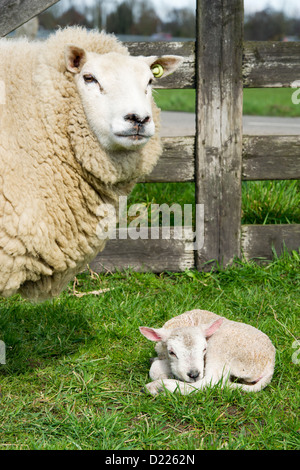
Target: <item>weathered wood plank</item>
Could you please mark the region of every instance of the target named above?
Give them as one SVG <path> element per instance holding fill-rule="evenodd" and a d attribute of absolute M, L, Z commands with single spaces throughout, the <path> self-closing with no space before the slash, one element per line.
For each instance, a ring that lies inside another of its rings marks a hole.
<path fill-rule="evenodd" d="M 242 171 L 242 180 L 248 181 L 253 180 L 263 180 L 276 179 L 280 180 L 296 179 L 300 179 L 300 136 L 243 136 Z M 142 182 L 190 182 L 195 181 L 195 137 L 187 136 L 189 137 L 166 137 L 162 138 L 164 148 L 163 153 L 151 174 L 143 178 Z"/>
<path fill-rule="evenodd" d="M 136 271 L 145 272 L 149 271 L 154 272 L 160 272 L 167 271 L 180 272 L 194 267 L 194 253 L 192 245 L 193 238 L 192 233 L 192 229 L 186 229 L 185 236 L 183 240 L 174 239 L 174 228 L 170 227 L 170 239 L 162 239 L 162 229 L 159 230 L 159 239 L 151 239 L 150 227 L 146 232 L 147 239 L 132 239 L 134 230 L 128 227 L 128 232 L 127 239 L 119 239 L 121 230 L 117 230 L 117 240 L 109 240 L 105 248 L 92 262 L 89 266 L 96 272 L 120 270 L 130 268 Z"/>
<path fill-rule="evenodd" d="M 239 256 L 240 250 L 241 204 L 242 121 L 242 51 L 243 27 L 243 1 L 217 0 L 199 0 L 197 13 L 198 29 L 197 37 L 198 45 L 197 56 L 198 62 L 197 83 L 196 188 L 196 202 L 204 205 L 205 214 L 204 227 L 205 245 L 196 253 L 197 269 L 210 269 L 207 263 L 212 259 L 225 265 L 231 262 L 235 256 Z"/>
<path fill-rule="evenodd" d="M 162 138 L 163 146 L 163 153 L 151 174 L 143 178 L 143 182 L 185 182 L 194 181 L 195 177 L 195 161 L 194 157 L 195 139 L 194 137 L 167 137 Z"/>
<path fill-rule="evenodd" d="M 243 136 L 243 153 L 242 180 L 251 180 L 300 179 L 300 136 Z"/>
<path fill-rule="evenodd" d="M 158 56 L 163 55 L 178 55 L 184 57 L 184 61 L 175 73 L 164 78 L 160 79 L 155 82 L 155 88 L 195 88 L 195 41 L 177 42 L 158 42 L 149 42 L 125 43 L 132 55 Z"/>
<path fill-rule="evenodd" d="M 246 41 L 243 48 L 242 71 L 244 87 L 289 87 L 296 81 L 300 81 L 300 42 L 276 42 L 264 41 L 258 42 Z M 138 55 L 177 54 L 185 57 L 184 63 L 178 72 L 163 79 L 157 83 L 157 88 L 195 88 L 195 42 L 151 42 L 149 43 L 126 43 L 130 51 L 134 55 Z"/>
<path fill-rule="evenodd" d="M 250 41 L 244 43 L 243 72 L 243 81 L 244 87 L 290 87 L 293 82 L 300 80 L 300 42 L 274 42 L 266 41 L 258 42 Z"/>
<path fill-rule="evenodd" d="M 89 266 L 96 272 L 113 271 L 131 268 L 135 271 L 144 272 L 162 272 L 167 271 L 180 272 L 186 269 L 191 269 L 195 268 L 193 247 L 192 242 L 193 237 L 192 233 L 192 229 L 187 230 L 185 240 L 174 240 L 174 229 L 170 228 L 171 234 L 170 239 L 166 240 L 161 239 L 161 228 L 160 230 L 160 240 L 151 240 L 150 229 L 148 229 L 148 239 L 140 239 L 134 240 L 130 238 L 131 229 L 129 228 L 129 234 L 127 240 L 119 239 L 119 232 L 116 240 L 110 240 L 107 244 L 105 250 L 96 257 Z M 300 224 L 293 224 L 289 225 L 246 225 L 242 226 L 242 254 L 247 259 L 262 259 L 271 260 L 274 256 L 274 250 L 279 256 L 285 248 L 289 251 L 294 250 L 299 250 L 300 246 Z"/>
<path fill-rule="evenodd" d="M 0 38 L 6 35 L 32 18 L 48 8 L 60 0 L 0 0 Z"/>
<path fill-rule="evenodd" d="M 273 248 L 276 252 L 278 256 L 282 253 L 285 248 L 289 251 L 294 250 L 299 250 L 300 246 L 300 224 L 282 225 L 246 225 L 242 226 L 242 252 L 246 259 L 263 258 L 270 260 L 274 257 Z"/>

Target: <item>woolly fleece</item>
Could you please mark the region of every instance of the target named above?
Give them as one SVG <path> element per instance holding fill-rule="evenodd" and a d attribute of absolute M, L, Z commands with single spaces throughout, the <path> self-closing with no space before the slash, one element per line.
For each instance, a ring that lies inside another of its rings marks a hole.
<path fill-rule="evenodd" d="M 106 242 L 97 238 L 96 231 L 100 204 L 113 204 L 117 210 L 119 196 L 128 195 L 137 179 L 152 170 L 161 152 L 159 136 L 159 111 L 153 101 L 152 106 L 156 132 L 146 145 L 138 150 L 125 152 L 120 155 L 110 154 L 103 150 L 89 127 L 72 74 L 65 69 L 64 46 L 69 43 L 75 44 L 90 52 L 105 53 L 114 51 L 129 56 L 128 50 L 113 36 L 76 27 L 58 31 L 44 42 L 29 42 L 25 40 L 0 39 L 0 83 L 4 81 L 5 101 L 0 104 L 0 295 L 7 296 L 17 293 L 36 301 L 57 296 L 72 278 L 104 248 Z"/>

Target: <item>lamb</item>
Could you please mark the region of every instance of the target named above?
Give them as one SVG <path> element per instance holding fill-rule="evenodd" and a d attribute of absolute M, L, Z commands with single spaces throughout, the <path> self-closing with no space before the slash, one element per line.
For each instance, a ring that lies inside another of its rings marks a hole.
<path fill-rule="evenodd" d="M 140 332 L 147 338 L 158 343 L 155 348 L 158 355 L 152 363 L 149 374 L 153 382 L 146 384 L 146 388 L 153 396 L 166 389 L 172 392 L 179 390 L 182 394 L 188 394 L 194 391 L 218 384 L 222 387 L 227 386 L 241 389 L 248 392 L 258 392 L 268 385 L 273 376 L 275 361 L 275 349 L 269 337 L 259 330 L 247 324 L 232 321 L 208 311 L 196 309 L 184 313 L 167 321 L 162 328 L 157 329 L 145 327 L 140 327 Z"/>
<path fill-rule="evenodd" d="M 97 227 L 105 215 L 101 208 L 111 204 L 118 214 L 119 197 L 128 195 L 136 182 L 145 174 L 150 173 L 162 151 L 159 135 L 159 110 L 152 99 L 152 84 L 155 78 L 171 73 L 182 63 L 182 58 L 175 56 L 133 57 L 113 35 L 73 27 L 60 30 L 43 42 L 29 42 L 25 39 L 0 39 L 0 46 L 0 286 L 0 295 L 9 296 L 18 293 L 31 300 L 38 301 L 57 296 L 70 280 L 104 248 L 106 241 L 97 235 Z"/>

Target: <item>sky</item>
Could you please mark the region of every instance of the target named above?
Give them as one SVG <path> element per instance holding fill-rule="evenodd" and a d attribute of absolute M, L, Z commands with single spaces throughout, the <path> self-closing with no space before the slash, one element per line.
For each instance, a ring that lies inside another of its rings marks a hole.
<path fill-rule="evenodd" d="M 275 10 L 284 11 L 289 16 L 293 16 L 300 17 L 300 0 L 244 0 L 244 4 L 245 14 L 253 13 L 256 11 L 260 11 L 268 7 L 270 7 Z M 188 7 L 192 9 L 196 9 L 196 0 L 150 0 L 161 18 L 165 20 L 166 15 L 171 9 Z M 120 3 L 124 0 L 106 0 L 104 3 L 107 14 L 113 9 L 116 3 Z M 78 0 L 81 5 L 84 3 L 89 4 L 93 4 L 95 0 L 85 0 L 85 2 Z M 67 4 L 67 0 L 64 0 L 63 4 Z"/>
<path fill-rule="evenodd" d="M 300 16 L 300 0 L 244 0 L 245 14 L 263 10 L 264 8 L 271 7 L 277 10 L 283 11 L 287 14 L 293 16 Z M 153 5 L 154 4 L 158 11 L 162 10 L 163 15 L 171 8 L 176 8 L 189 7 L 195 10 L 196 4 L 196 0 L 152 0 Z"/>

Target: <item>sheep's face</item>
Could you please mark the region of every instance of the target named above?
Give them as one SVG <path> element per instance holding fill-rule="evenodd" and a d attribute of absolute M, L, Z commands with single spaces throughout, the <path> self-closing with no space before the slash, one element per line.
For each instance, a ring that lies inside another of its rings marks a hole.
<path fill-rule="evenodd" d="M 145 144 L 154 135 L 155 129 L 152 114 L 152 86 L 155 76 L 163 76 L 174 71 L 183 60 L 175 56 L 166 56 L 161 58 L 153 57 L 133 57 L 113 52 L 102 55 L 90 52 L 86 52 L 82 49 L 69 44 L 66 48 L 66 68 L 74 74 L 78 90 L 89 125 L 100 143 L 105 149 L 112 150 L 128 149 L 133 150 Z"/>
<path fill-rule="evenodd" d="M 166 349 L 171 370 L 174 376 L 181 381 L 190 382 L 195 382 L 202 379 L 205 373 L 205 359 L 207 343 L 207 339 L 218 330 L 224 320 L 222 318 L 209 325 L 185 327 L 173 329 L 157 329 L 141 327 L 140 331 L 144 336 L 153 341 L 161 341 Z"/>

